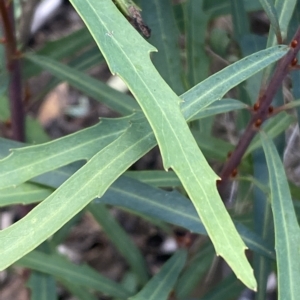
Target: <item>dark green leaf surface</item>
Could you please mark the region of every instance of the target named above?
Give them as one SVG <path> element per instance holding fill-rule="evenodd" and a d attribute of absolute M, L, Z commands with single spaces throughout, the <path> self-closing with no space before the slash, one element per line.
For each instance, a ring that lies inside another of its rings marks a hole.
<path fill-rule="evenodd" d="M 62 285 L 68 290 L 69 290 L 72 295 L 76 297 L 76 299 L 81 300 L 98 300 L 99 298 L 95 296 L 88 291 L 88 288 L 86 288 L 75 283 L 67 281 L 68 280 L 63 280 L 60 278 L 59 280 Z"/>
<path fill-rule="evenodd" d="M 159 53 L 153 53 L 152 60 L 156 68 L 162 77 L 175 92 L 178 96 L 184 92 L 182 77 L 182 69 L 179 45 L 179 33 L 172 8 L 172 0 L 166 0 L 163 1 L 159 0 L 141 0 L 141 7 L 145 23 L 151 28 L 151 36 L 149 39 L 149 43 L 156 47 Z"/>
<path fill-rule="evenodd" d="M 213 17 L 215 18 L 217 16 L 226 14 L 230 14 L 231 10 L 230 4 L 230 0 L 222 0 L 224 1 L 216 0 L 204 0 L 204 10 L 208 13 Z M 243 0 L 246 11 L 257 11 L 261 9 L 261 5 L 259 0 Z"/>
<path fill-rule="evenodd" d="M 26 285 L 30 288 L 31 292 L 30 295 L 31 293 L 30 299 L 33 300 L 57 300 L 56 285 L 56 283 L 53 277 L 47 274 L 35 271 L 33 272 L 32 272 L 30 277 Z"/>
<path fill-rule="evenodd" d="M 187 254 L 185 250 L 178 250 L 163 266 L 159 272 L 154 276 L 151 279 L 146 285 L 138 294 L 128 299 L 132 300 L 167 300 L 171 291 L 172 290 L 179 275 L 185 263 Z"/>
<path fill-rule="evenodd" d="M 127 234 L 126 232 L 110 214 L 109 210 L 107 209 L 105 205 L 96 205 L 92 203 L 88 205 L 88 209 L 95 219 L 99 224 L 107 236 L 126 260 L 133 272 L 135 272 L 137 280 L 143 285 L 147 282 L 148 278 L 146 263 L 140 251 Z"/>
<path fill-rule="evenodd" d="M 55 277 L 70 281 L 74 284 L 80 285 L 92 289 L 96 290 L 108 295 L 118 297 L 123 299 L 127 298 L 130 294 L 127 290 L 120 285 L 109 279 L 101 275 L 96 271 L 86 265 L 78 266 L 71 263 L 62 257 L 56 254 L 52 255 L 48 255 L 38 251 L 33 251 L 27 255 L 17 262 L 17 264 L 31 269 L 49 274 Z"/>
<path fill-rule="evenodd" d="M 260 0 L 260 2 L 264 10 L 267 15 L 273 29 L 273 31 L 277 37 L 281 36 L 281 32 L 278 19 L 277 12 L 274 5 L 274 2 L 270 0 Z"/>
<path fill-rule="evenodd" d="M 200 298 L 200 300 L 226 300 L 237 299 L 237 298 L 240 294 L 244 288 L 242 284 L 236 278 L 233 274 L 227 277 L 227 278 L 223 280 L 216 286 L 203 297 Z"/>
<path fill-rule="evenodd" d="M 231 12 L 233 23 L 234 35 L 236 43 L 237 42 L 241 40 L 243 36 L 249 34 L 249 23 L 248 16 L 245 10 L 244 2 L 239 0 L 230 0 L 231 8 Z"/>
<path fill-rule="evenodd" d="M 113 110 L 123 115 L 131 114 L 134 110 L 138 110 L 139 107 L 132 97 L 125 94 L 117 91 L 105 84 L 100 81 L 89 76 L 68 66 L 63 64 L 44 56 L 40 56 L 28 54 L 24 57 L 39 65 L 44 69 L 50 72 L 62 80 L 68 82 L 72 85 L 77 89 L 81 91 L 87 95 L 92 97 L 96 100 L 104 103 Z"/>
<path fill-rule="evenodd" d="M 64 58 L 68 59 L 74 55 L 80 50 L 81 50 L 88 45 L 92 45 L 95 44 L 90 34 L 86 28 L 84 28 L 76 31 L 71 34 L 61 38 L 55 41 L 51 41 L 47 42 L 43 48 L 36 52 L 37 55 L 47 56 L 53 60 L 60 60 Z M 35 76 L 42 71 L 42 67 L 39 66 L 30 61 L 26 60 L 25 59 L 23 69 L 23 73 L 26 78 L 31 78 L 29 77 Z"/>
<path fill-rule="evenodd" d="M 196 288 L 203 278 L 203 277 L 210 267 L 212 262 L 215 255 L 214 253 L 212 244 L 209 241 L 205 246 L 199 249 L 198 252 L 188 264 L 188 265 L 183 271 L 175 286 L 175 292 L 178 299 L 187 299 L 191 292 Z"/>
<path fill-rule="evenodd" d="M 193 86 L 207 78 L 209 74 L 210 60 L 208 56 L 205 48 L 205 44 L 206 34 L 209 18 L 209 14 L 203 10 L 203 0 L 190 0 L 185 3 L 185 19 L 186 41 L 187 65 L 187 77 L 189 82 L 189 86 Z"/>
<path fill-rule="evenodd" d="M 200 219 L 198 217 L 194 207 L 189 199 L 186 198 L 176 191 L 169 192 L 151 187 L 135 180 L 121 176 L 100 199 L 96 199 L 94 203 L 104 203 L 121 207 L 134 213 L 141 213 L 187 229 L 194 233 L 207 234 Z M 235 224 L 239 233 L 249 248 L 274 260 L 274 253 L 261 239 L 242 224 Z"/>

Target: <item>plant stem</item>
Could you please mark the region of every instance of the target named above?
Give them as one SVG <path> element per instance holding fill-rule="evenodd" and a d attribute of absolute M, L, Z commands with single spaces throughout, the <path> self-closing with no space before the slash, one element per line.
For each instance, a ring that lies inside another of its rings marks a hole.
<path fill-rule="evenodd" d="M 255 135 L 259 130 L 261 125 L 272 113 L 269 109 L 273 99 L 287 74 L 290 70 L 292 61 L 296 58 L 297 54 L 300 49 L 300 28 L 299 26 L 290 46 L 290 49 L 284 57 L 279 62 L 267 87 L 261 93 L 256 103 L 256 109 L 254 109 L 251 119 L 237 146 L 225 164 L 220 175 L 221 179 L 218 183 L 219 191 L 221 195 L 225 188 L 226 184 L 240 163 L 242 158 Z"/>
<path fill-rule="evenodd" d="M 12 138 L 19 141 L 24 141 L 25 136 L 24 129 L 24 112 L 22 98 L 22 90 L 21 67 L 20 60 L 17 56 L 17 46 L 15 33 L 14 18 L 14 12 L 13 1 L 9 1 L 7 5 L 4 0 L 0 0 L 0 12 L 2 20 L 3 30 L 5 37 L 5 44 L 7 68 L 9 75 L 10 79 L 9 84 L 9 97 L 11 110 Z"/>

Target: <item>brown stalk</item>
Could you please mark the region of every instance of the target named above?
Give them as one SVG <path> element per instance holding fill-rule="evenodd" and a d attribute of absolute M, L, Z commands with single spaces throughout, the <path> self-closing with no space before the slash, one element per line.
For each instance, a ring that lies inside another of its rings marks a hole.
<path fill-rule="evenodd" d="M 2 21 L 2 26 L 4 34 L 4 43 L 6 55 L 6 64 L 10 79 L 9 82 L 9 96 L 11 111 L 11 116 L 12 138 L 19 141 L 24 141 L 25 136 L 24 129 L 24 112 L 22 98 L 22 88 L 21 69 L 20 60 L 18 56 L 16 37 L 15 33 L 14 18 L 13 12 L 14 10 L 13 5 L 13 1 L 4 2 L 4 0 L 0 0 L 0 13 Z"/>
<path fill-rule="evenodd" d="M 288 74 L 296 59 L 297 54 L 300 49 L 300 27 L 298 27 L 297 31 L 290 45 L 290 48 L 286 55 L 280 60 L 266 88 L 261 93 L 254 107 L 251 119 L 244 133 L 240 139 L 238 144 L 223 167 L 220 175 L 221 179 L 218 183 L 218 189 L 222 197 L 226 184 L 233 175 L 239 164 L 249 145 L 256 134 L 258 132 L 261 125 L 269 116 L 272 111 L 271 103 L 279 88 L 282 84 L 284 79 Z"/>

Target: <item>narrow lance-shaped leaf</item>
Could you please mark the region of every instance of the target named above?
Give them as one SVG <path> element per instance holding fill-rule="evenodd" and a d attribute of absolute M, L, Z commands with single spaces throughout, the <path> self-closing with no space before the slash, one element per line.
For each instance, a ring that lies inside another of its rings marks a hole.
<path fill-rule="evenodd" d="M 145 261 L 140 251 L 132 241 L 122 227 L 118 223 L 110 213 L 104 204 L 96 206 L 92 202 L 88 207 L 89 211 L 100 225 L 102 230 L 106 233 L 107 236 L 126 260 L 133 272 L 135 272 L 137 279 L 141 284 L 145 284 L 147 282 L 148 278 L 147 270 Z"/>
<path fill-rule="evenodd" d="M 34 210 L 36 214 L 31 213 L 11 227 L 0 232 L 0 238 L 3 246 L 2 251 L 2 260 L 0 260 L 0 269 L 4 269 L 20 257 L 24 255 L 59 229 L 81 209 L 74 205 L 73 197 L 66 196 L 65 191 L 71 190 L 77 190 L 79 183 L 75 178 L 81 176 L 81 173 L 76 173 L 74 180 L 62 186 L 56 194 L 47 198 L 47 200 L 37 206 Z M 245 79 L 259 71 L 271 63 L 277 60 L 287 52 L 287 47 L 278 46 L 261 51 L 241 60 L 212 76 L 211 80 L 206 80 L 183 95 L 185 101 L 182 108 L 187 119 L 190 118 L 204 107 L 220 98 L 230 89 Z M 99 195 L 105 191 L 111 183 L 139 158 L 155 146 L 155 140 L 150 127 L 147 122 L 142 126 L 137 126 L 136 119 L 139 116 L 132 116 L 132 126 L 122 138 L 108 146 L 107 151 L 101 151 L 99 155 L 105 164 L 107 163 L 107 159 L 106 154 L 113 152 L 117 158 L 110 164 L 110 168 L 115 171 L 107 173 L 99 191 Z M 11 236 L 25 237 L 31 234 L 32 224 L 36 222 L 38 216 L 39 218 L 39 226 L 35 228 L 34 238 L 26 239 L 16 239 L 12 240 Z M 83 207 L 91 200 L 90 195 L 83 190 L 81 194 L 81 199 L 76 197 L 76 201 L 81 201 L 79 207 Z M 6 141 L 1 144 L 0 155 L 7 154 L 8 149 L 17 143 L 16 142 Z M 51 170 L 52 166 L 46 159 L 43 163 L 44 172 Z M 90 171 L 94 166 L 88 165 L 81 170 L 89 175 L 92 175 Z M 58 212 L 57 208 L 61 204 L 55 205 L 56 197 L 58 197 L 59 203 L 64 204 Z M 31 172 L 31 168 L 22 168 L 25 177 L 28 170 Z M 40 222 L 44 218 L 49 219 L 50 223 Z M 62 183 L 55 183 L 55 188 Z M 129 147 L 131 151 L 123 151 Z M 89 177 L 85 177 L 84 180 L 89 180 Z M 89 184 L 85 188 L 90 189 Z M 54 215 L 50 214 L 55 210 Z M 30 146 L 28 150 L 33 150 Z M 47 229 L 46 235 L 44 230 Z M 50 228 L 47 224 L 51 224 Z M 58 218 L 56 213 L 59 213 Z"/>
<path fill-rule="evenodd" d="M 275 230 L 275 245 L 277 257 L 278 291 L 279 300 L 287 299 L 292 300 L 299 299 L 300 291 L 300 230 L 293 205 L 287 180 L 283 165 L 275 146 L 268 136 L 261 131 L 260 135 L 268 166 L 271 195 L 271 203 L 273 214 Z"/>
<path fill-rule="evenodd" d="M 39 145 L 32 146 L 18 149 L 13 149 L 10 155 L 1 160 L 0 177 L 0 188 L 17 185 L 31 178 L 48 171 L 53 170 L 69 163 L 79 160 L 86 160 L 93 156 L 98 151 L 103 148 L 119 136 L 130 126 L 129 121 L 131 117 L 119 118 L 119 121 L 114 120 L 104 119 L 98 124 L 89 128 L 82 130 L 81 131 L 53 141 Z"/>
<path fill-rule="evenodd" d="M 275 3 L 275 8 L 277 13 L 279 25 L 280 27 L 282 40 L 285 41 L 285 40 L 287 36 L 287 31 L 289 23 L 292 17 L 293 11 L 294 11 L 297 0 L 276 0 Z M 271 27 L 269 31 L 269 33 L 267 43 L 267 47 L 274 46 L 277 42 L 276 36 L 274 31 L 272 27 Z M 263 77 L 263 82 L 262 88 L 266 82 L 270 75 L 273 69 L 273 66 L 269 66 L 264 72 Z"/>
<path fill-rule="evenodd" d="M 184 92 L 184 88 L 182 80 L 182 69 L 180 54 L 179 37 L 179 33 L 172 9 L 173 5 L 171 0 L 151 0 L 153 1 L 145 0 L 141 0 L 141 4 L 143 11 L 143 16 L 147 25 L 151 28 L 151 36 L 148 41 L 158 49 L 158 53 L 152 56 L 153 62 L 160 74 L 169 85 L 178 95 Z"/>
<path fill-rule="evenodd" d="M 39 56 L 31 54 L 26 54 L 26 58 L 50 72 L 62 80 L 65 80 L 75 87 L 96 100 L 104 103 L 113 110 L 122 114 L 123 115 L 127 115 L 132 113 L 136 109 L 138 109 L 138 105 L 133 98 L 123 93 L 117 91 L 100 81 L 85 74 L 68 66 L 47 57 L 43 56 Z"/>
<path fill-rule="evenodd" d="M 278 19 L 277 12 L 274 5 L 273 1 L 269 0 L 260 0 L 260 4 L 261 3 L 263 8 L 269 19 L 274 32 L 277 37 L 278 40 L 282 39 L 281 34 L 281 32 Z"/>
<path fill-rule="evenodd" d="M 181 113 L 179 106 L 180 100 L 159 75 L 150 60 L 149 53 L 155 51 L 153 47 L 143 40 L 127 21 L 121 15 L 111 0 L 99 1 L 88 0 L 84 2 L 77 0 L 73 0 L 72 3 L 85 22 L 99 47 L 109 66 L 112 73 L 117 74 L 125 81 L 139 103 L 154 132 L 162 154 L 165 169 L 172 168 L 178 176 L 190 197 L 215 247 L 217 254 L 223 257 L 241 280 L 251 289 L 256 289 L 256 283 L 253 272 L 244 252 L 246 248 L 241 238 L 238 234 L 224 205 L 217 191 L 216 184 L 217 176 L 211 169 L 197 145 Z M 133 47 L 139 51 L 132 51 Z"/>
<path fill-rule="evenodd" d="M 205 116 L 207 111 L 202 112 L 204 108 L 217 100 L 221 99 L 228 91 L 246 79 L 282 57 L 285 55 L 289 48 L 286 46 L 274 46 L 274 47 L 263 50 L 248 56 L 214 74 L 182 95 L 181 97 L 184 101 L 182 104 L 182 112 L 186 119 L 190 121 L 199 117 Z M 0 171 L 0 188 L 14 185 L 25 181 L 40 174 L 40 170 L 46 172 L 57 167 L 52 164 L 58 161 L 52 159 L 52 155 L 48 156 L 46 151 L 40 151 L 44 145 L 30 146 L 24 150 L 22 162 L 15 163 L 14 160 L 17 157 L 10 157 L 11 161 L 7 159 L 0 161 L 1 166 Z M 40 154 L 44 159 L 39 161 L 38 168 L 24 167 L 32 164 L 31 156 L 37 154 L 32 154 L 31 151 L 34 153 L 41 152 Z M 62 155 L 61 158 L 65 158 L 61 165 L 65 165 L 71 160 L 73 162 L 75 157 L 69 153 L 69 155 Z M 58 154 L 60 147 L 54 147 L 51 153 L 55 156 Z M 6 147 L 8 142 L 4 143 L 0 138 L 1 145 L 0 150 L 0 155 L 2 150 Z M 79 131 L 77 139 L 83 142 Z M 28 155 L 29 161 L 24 159 L 24 155 Z M 71 135 L 63 138 L 66 142 Z M 113 123 L 109 126 L 118 126 Z M 59 140 L 50 143 L 56 144 Z M 13 164 L 13 169 L 11 166 L 5 164 Z M 15 146 L 7 146 L 12 149 Z M 66 146 L 62 146 L 64 152 Z M 85 149 L 85 151 L 90 151 L 90 149 Z M 12 176 L 12 174 L 17 174 L 17 176 Z M 221 101 L 220 106 L 224 104 Z M 213 106 L 208 108 L 209 111 Z M 7 171 L 12 173 L 6 173 Z"/>
<path fill-rule="evenodd" d="M 186 250 L 179 250 L 164 264 L 159 273 L 156 274 L 136 296 L 128 298 L 131 300 L 167 300 L 171 291 L 174 286 L 177 279 L 184 265 L 186 258 Z"/>
<path fill-rule="evenodd" d="M 90 267 L 85 265 L 79 266 L 72 263 L 66 260 L 65 258 L 55 254 L 48 255 L 39 251 L 33 251 L 17 262 L 18 264 L 34 270 L 46 273 L 51 275 L 57 278 L 61 278 L 64 280 L 68 280 L 79 285 L 93 289 L 101 292 L 111 296 L 122 298 L 128 298 L 130 295 L 129 291 L 124 287 L 117 283 L 105 277 L 94 270 Z"/>
<path fill-rule="evenodd" d="M 32 272 L 30 277 L 27 283 L 27 287 L 30 288 L 31 292 L 31 300 L 57 300 L 56 287 L 56 283 L 53 277 L 47 274 L 34 271 L 36 272 Z"/>
<path fill-rule="evenodd" d="M 184 6 L 185 10 L 185 17 L 186 39 L 187 71 L 187 75 L 189 82 L 190 86 L 194 86 L 196 84 L 207 78 L 209 74 L 210 63 L 209 58 L 205 49 L 206 32 L 210 16 L 203 9 L 203 0 L 191 0 L 186 2 Z"/>
<path fill-rule="evenodd" d="M 59 229 L 69 220 L 80 211 L 93 199 L 102 195 L 117 177 L 125 171 L 136 159 L 144 154 L 150 148 L 155 145 L 155 140 L 147 122 L 144 119 L 137 116 L 135 120 L 132 120 L 132 125 L 117 139 L 94 156 L 79 170 L 46 199 L 32 210 L 21 220 L 0 232 L 1 251 L 0 270 L 4 269 L 36 247 Z"/>

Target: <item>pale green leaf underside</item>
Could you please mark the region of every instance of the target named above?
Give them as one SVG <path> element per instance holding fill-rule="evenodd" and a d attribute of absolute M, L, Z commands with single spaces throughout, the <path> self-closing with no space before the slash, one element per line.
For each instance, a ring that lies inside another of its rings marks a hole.
<path fill-rule="evenodd" d="M 223 257 L 242 281 L 252 289 L 256 289 L 256 283 L 253 272 L 244 252 L 246 247 L 237 232 L 225 207 L 217 191 L 216 184 L 217 177 L 208 164 L 197 145 L 186 123 L 179 106 L 180 100 L 159 75 L 150 60 L 149 52 L 156 51 L 152 46 L 145 42 L 120 13 L 110 0 L 100 2 L 91 0 L 84 1 L 73 0 L 72 3 L 85 22 L 107 62 L 112 72 L 120 76 L 126 83 L 140 105 L 153 130 L 162 154 L 165 169 L 172 168 L 179 178 L 193 202 L 198 213 L 215 247 L 217 254 Z M 132 51 L 133 48 L 140 51 Z"/>
<path fill-rule="evenodd" d="M 0 232 L 1 244 L 1 254 L 3 258 L 0 262 L 0 270 L 4 269 L 33 249 L 50 236 L 69 220 L 86 206 L 88 202 L 97 197 L 100 197 L 118 176 L 124 172 L 133 162 L 155 144 L 153 136 L 148 124 L 144 120 L 144 118 L 132 120 L 132 125 L 118 138 L 94 156 L 79 170 L 58 189 L 54 192 L 45 200 L 28 213 L 26 217 Z M 145 131 L 150 133 L 145 135 Z"/>
<path fill-rule="evenodd" d="M 273 214 L 275 230 L 275 244 L 277 259 L 278 289 L 278 294 L 280 300 L 286 299 L 293 300 L 299 299 L 300 289 L 300 230 L 293 205 L 287 180 L 284 168 L 275 146 L 269 137 L 264 133 L 262 131 L 260 135 L 267 162 L 269 172 L 271 196 L 271 203 Z"/>
<path fill-rule="evenodd" d="M 39 145 L 16 149 L 12 150 L 12 153 L 1 161 L 0 182 L 0 188 L 17 185 L 45 172 L 56 169 L 75 161 L 82 160 L 88 160 L 96 153 L 114 140 L 124 132 L 130 125 L 131 116 L 118 119 L 117 121 L 112 119 L 104 119 L 96 125 L 60 139 Z"/>
<path fill-rule="evenodd" d="M 80 181 L 76 181 L 64 184 L 60 189 L 58 193 L 49 198 L 38 206 L 34 211 L 38 208 L 37 214 L 30 214 L 16 224 L 0 233 L 1 242 L 6 246 L 3 249 L 2 255 L 3 260 L 0 261 L 0 266 L 2 270 L 17 259 L 27 253 L 56 231 L 74 215 L 78 212 L 78 207 L 73 205 L 74 197 L 68 198 L 63 196 L 66 190 L 70 189 L 77 189 L 80 185 Z M 228 67 L 212 76 L 212 81 L 206 80 L 183 95 L 185 101 L 181 107 L 187 119 L 189 119 L 204 107 L 216 100 L 220 98 L 230 89 L 245 79 L 277 60 L 285 54 L 288 48 L 280 46 L 261 51 L 242 60 Z M 106 176 L 111 176 L 107 183 L 102 182 L 100 191 L 105 190 L 119 175 L 142 155 L 151 149 L 156 144 L 149 126 L 140 127 L 132 126 L 126 138 L 125 137 L 117 143 L 113 142 L 109 147 L 108 152 L 114 151 L 118 157 L 111 165 L 112 169 L 116 167 L 115 172 L 111 172 Z M 44 218 L 49 218 L 51 224 L 43 222 L 39 222 L 39 226 L 35 228 L 34 239 L 30 238 L 30 244 L 28 239 L 11 239 L 11 236 L 26 236 L 27 232 L 27 228 L 31 228 L 38 214 L 40 221 Z M 133 153 L 127 151 L 123 154 L 123 150 L 127 143 L 127 137 L 130 136 L 132 149 Z M 80 204 L 83 208 L 91 199 L 88 194 L 82 193 L 81 197 L 84 198 L 84 203 Z M 63 203 L 61 210 L 57 211 L 53 200 L 57 197 L 59 197 L 57 206 Z M 45 161 L 43 167 L 43 172 L 48 171 L 49 163 Z M 120 164 L 124 159 L 127 163 L 126 167 L 119 168 Z M 82 172 L 89 172 L 90 166 L 82 170 Z M 40 233 L 44 231 L 45 226 L 48 231 L 45 235 Z M 106 151 L 102 151 L 100 155 L 106 155 Z M 81 173 L 74 175 L 76 179 Z M 50 212 L 50 214 L 42 215 L 46 212 Z M 102 158 L 106 163 L 106 157 Z M 52 216 L 53 210 L 55 218 Z M 113 148 L 117 145 L 118 149 Z M 9 247 L 8 252 L 6 248 Z"/>

